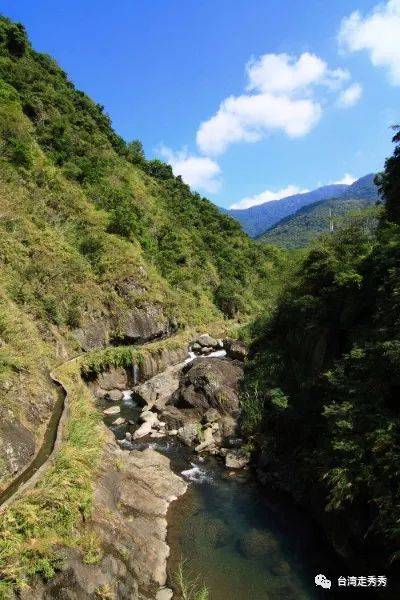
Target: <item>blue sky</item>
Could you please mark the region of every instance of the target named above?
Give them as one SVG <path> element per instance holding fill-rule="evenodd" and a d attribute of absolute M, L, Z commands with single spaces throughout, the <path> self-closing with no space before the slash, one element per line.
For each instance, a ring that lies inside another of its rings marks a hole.
<path fill-rule="evenodd" d="M 105 0 L 0 0 L 0 12 L 25 24 L 35 48 L 53 55 L 77 86 L 106 107 L 116 129 L 127 140 L 138 138 L 142 140 L 147 156 L 163 156 L 198 190 L 221 206 L 244 206 L 272 199 L 287 192 L 314 188 L 321 184 L 342 180 L 346 173 L 354 178 L 382 168 L 385 157 L 391 153 L 389 125 L 400 121 L 400 0 L 334 0 L 154 0 L 119 0 L 113 3 Z"/>

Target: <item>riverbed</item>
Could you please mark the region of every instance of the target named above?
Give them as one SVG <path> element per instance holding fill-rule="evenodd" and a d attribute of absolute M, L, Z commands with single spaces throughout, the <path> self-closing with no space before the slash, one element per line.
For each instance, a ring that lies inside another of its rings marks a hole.
<path fill-rule="evenodd" d="M 169 436 L 155 440 L 147 438 L 131 443 L 123 441 L 126 430 L 134 430 L 140 409 L 126 392 L 121 404 L 121 416 L 132 425 L 112 426 L 114 417 L 105 417 L 105 422 L 126 449 L 142 449 L 149 446 L 169 457 L 173 470 L 188 481 L 189 488 L 185 495 L 170 505 L 168 516 L 168 541 L 171 551 L 168 567 L 171 586 L 180 561 L 184 560 L 190 577 L 197 578 L 209 588 L 209 600 L 302 600 L 326 597 L 326 591 L 316 589 L 314 581 L 315 574 L 322 573 L 336 577 L 341 574 L 341 567 L 314 525 L 303 512 L 288 501 L 259 485 L 252 471 L 228 471 L 221 460 L 213 457 L 200 457 L 174 437 Z"/>

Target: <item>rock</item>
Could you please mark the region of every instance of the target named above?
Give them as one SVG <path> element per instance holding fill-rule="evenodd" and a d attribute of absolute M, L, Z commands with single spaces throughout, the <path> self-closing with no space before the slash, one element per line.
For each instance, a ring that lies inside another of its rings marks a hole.
<path fill-rule="evenodd" d="M 201 452 L 206 449 L 214 443 L 213 433 L 211 428 L 208 428 L 203 431 L 200 444 L 195 448 L 196 453 L 197 452 Z"/>
<path fill-rule="evenodd" d="M 150 434 L 150 433 L 152 429 L 152 423 L 150 422 L 144 422 L 133 434 L 132 438 L 135 440 Z"/>
<path fill-rule="evenodd" d="M 181 363 L 168 367 L 162 372 L 149 379 L 148 381 L 139 385 L 134 388 L 135 397 L 139 403 L 146 404 L 150 408 L 154 407 L 158 410 L 163 410 L 173 393 L 178 389 L 179 385 L 180 371 L 182 367 Z"/>
<path fill-rule="evenodd" d="M 165 371 L 168 367 L 177 365 L 184 362 L 187 357 L 187 347 L 186 345 L 182 347 L 174 349 L 162 348 L 155 352 L 146 354 L 138 367 L 138 378 L 136 383 L 146 382 L 155 376 Z"/>
<path fill-rule="evenodd" d="M 116 405 L 103 410 L 103 414 L 108 415 L 115 415 L 120 413 L 121 411 L 121 407 Z"/>
<path fill-rule="evenodd" d="M 123 395 L 121 391 L 119 390 L 112 390 L 107 392 L 107 397 L 110 401 L 114 402 L 118 402 L 121 400 L 122 400 Z"/>
<path fill-rule="evenodd" d="M 173 596 L 173 592 L 171 589 L 167 588 L 161 588 L 156 594 L 156 600 L 171 600 Z"/>
<path fill-rule="evenodd" d="M 190 423 L 178 429 L 177 435 L 187 446 L 191 446 L 197 437 L 198 430 L 198 426 L 194 423 Z"/>
<path fill-rule="evenodd" d="M 96 398 L 104 398 L 107 394 L 107 390 L 105 390 L 100 387 L 96 384 L 90 386 L 93 394 L 95 397 Z"/>
<path fill-rule="evenodd" d="M 219 424 L 216 422 L 215 422 L 211 424 L 211 428 L 214 432 L 219 430 Z"/>
<path fill-rule="evenodd" d="M 147 341 L 163 337 L 169 334 L 169 322 L 164 316 L 161 307 L 149 304 L 147 306 L 139 308 L 136 307 L 122 315 L 119 319 L 118 328 L 118 337 L 119 341 L 123 340 L 126 343 L 135 343 Z"/>
<path fill-rule="evenodd" d="M 243 373 L 243 366 L 239 363 L 224 359 L 198 358 L 183 368 L 179 389 L 172 395 L 171 402 L 179 409 L 194 408 L 198 409 L 204 414 L 209 408 L 213 408 L 222 414 L 227 414 L 237 417 L 239 413 L 239 386 Z"/>
<path fill-rule="evenodd" d="M 125 435 L 125 439 L 129 442 L 133 441 L 132 440 L 132 434 L 130 432 L 126 432 Z"/>
<path fill-rule="evenodd" d="M 140 415 L 139 419 L 143 422 L 149 422 L 153 427 L 158 421 L 158 415 L 151 411 L 143 411 Z"/>
<path fill-rule="evenodd" d="M 162 438 L 166 436 L 165 432 L 153 431 L 151 431 L 150 436 L 152 438 Z"/>
<path fill-rule="evenodd" d="M 206 347 L 217 348 L 218 346 L 218 341 L 214 338 L 208 334 L 201 334 L 196 340 L 197 343 L 202 347 Z"/>
<path fill-rule="evenodd" d="M 221 419 L 219 423 L 221 434 L 225 440 L 226 439 L 232 438 L 237 434 L 238 426 L 236 420 L 230 415 L 222 415 Z"/>
<path fill-rule="evenodd" d="M 208 347 L 204 346 L 205 347 L 202 347 L 200 352 L 202 353 L 200 354 L 210 354 L 213 350 L 213 348 L 212 347 Z"/>
<path fill-rule="evenodd" d="M 229 451 L 229 449 L 227 448 L 222 447 L 221 449 L 220 447 L 219 453 L 222 457 L 226 457 L 226 456 Z"/>
<path fill-rule="evenodd" d="M 127 374 L 125 370 L 121 367 L 110 367 L 106 372 L 100 373 L 97 377 L 97 383 L 98 387 L 108 391 L 114 390 L 118 390 L 122 391 L 127 389 Z M 122 392 L 121 395 L 122 398 Z"/>
<path fill-rule="evenodd" d="M 227 447 L 232 448 L 239 448 L 243 445 L 244 441 L 243 438 L 242 438 L 235 436 L 231 436 L 226 438 L 225 438 L 224 442 Z"/>
<path fill-rule="evenodd" d="M 277 541 L 270 532 L 254 528 L 247 532 L 240 541 L 240 549 L 245 556 L 250 559 L 258 559 L 270 557 L 278 551 L 278 543 Z"/>
<path fill-rule="evenodd" d="M 242 340 L 226 339 L 228 340 L 224 340 L 224 347 L 226 348 L 227 354 L 231 359 L 235 360 L 244 361 L 246 357 L 247 353 L 247 348 L 245 344 Z"/>
<path fill-rule="evenodd" d="M 250 454 L 242 449 L 238 449 L 236 450 L 230 450 L 226 455 L 225 460 L 225 464 L 227 468 L 234 469 L 239 469 L 243 468 L 249 464 L 250 460 Z"/>
<path fill-rule="evenodd" d="M 178 432 L 178 430 L 177 429 L 173 429 L 168 432 L 170 434 L 168 435 L 175 436 L 176 436 Z"/>
<path fill-rule="evenodd" d="M 214 408 L 209 408 L 206 412 L 204 416 L 204 421 L 210 423 L 216 422 L 217 421 L 221 419 L 221 416 L 219 412 Z"/>
<path fill-rule="evenodd" d="M 191 350 L 194 352 L 199 352 L 201 350 L 201 346 L 198 342 L 194 342 L 191 346 Z"/>
<path fill-rule="evenodd" d="M 173 429 L 178 429 L 189 423 L 197 423 L 200 421 L 201 417 L 200 411 L 197 409 L 184 409 L 180 410 L 173 406 L 168 406 L 160 413 L 160 419 L 165 422 L 168 428 Z"/>
<path fill-rule="evenodd" d="M 125 423 L 125 419 L 123 417 L 119 417 L 114 421 L 113 421 L 112 425 L 117 426 L 119 426 Z"/>

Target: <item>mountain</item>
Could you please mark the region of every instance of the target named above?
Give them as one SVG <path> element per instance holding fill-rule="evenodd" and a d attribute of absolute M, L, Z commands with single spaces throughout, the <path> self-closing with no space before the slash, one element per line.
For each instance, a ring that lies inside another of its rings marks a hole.
<path fill-rule="evenodd" d="M 376 177 L 384 201 L 377 216 L 379 227 L 371 228 L 369 211 L 358 219 L 350 220 L 330 235 L 321 236 L 309 250 L 299 254 L 299 265 L 289 278 L 272 314 L 268 311 L 253 327 L 254 343 L 250 349 L 243 389 L 243 421 L 254 440 L 259 439 L 258 457 L 263 482 L 287 493 L 313 513 L 329 539 L 350 565 L 356 560 L 367 566 L 370 559 L 391 577 L 393 597 L 398 597 L 400 582 L 398 565 L 394 563 L 399 551 L 400 493 L 400 432 L 399 428 L 400 350 L 399 290 L 400 286 L 400 132 L 395 130 L 393 155 L 385 160 L 385 170 Z M 348 198 L 363 198 L 370 192 L 370 176 L 357 182 L 347 194 Z"/>
<path fill-rule="evenodd" d="M 304 206 L 293 214 L 284 218 L 256 239 L 286 248 L 293 248 L 304 247 L 321 233 L 329 231 L 330 215 L 333 219 L 333 224 L 347 213 L 364 209 L 375 204 L 378 199 L 377 190 L 373 183 L 373 175 L 367 175 L 352 184 L 342 196 L 320 201 Z"/>
<path fill-rule="evenodd" d="M 373 193 L 373 175 L 367 175 L 351 185 L 341 184 L 334 184 L 323 186 L 312 191 L 302 194 L 298 194 L 245 209 L 241 210 L 231 210 L 227 211 L 229 215 L 239 221 L 246 233 L 253 237 L 259 236 L 286 217 L 293 214 L 302 207 L 313 203 L 332 198 L 339 198 L 346 195 L 351 189 L 358 197 L 364 193 L 368 196 Z"/>
<path fill-rule="evenodd" d="M 324 186 L 312 191 L 301 194 L 297 194 L 248 208 L 239 210 L 235 209 L 228 210 L 227 214 L 236 219 L 242 226 L 245 232 L 253 238 L 261 234 L 285 217 L 295 212 L 303 206 L 308 204 L 340 195 L 346 192 L 348 186 L 344 184 L 333 184 Z"/>
<path fill-rule="evenodd" d="M 114 130 L 103 108 L 78 89 L 52 58 L 32 49 L 23 26 L 0 17 L 0 494 L 32 461 L 41 445 L 59 396 L 49 376 L 55 367 L 87 351 L 101 352 L 107 346 L 109 364 L 120 364 L 131 345 L 160 339 L 190 327 L 207 328 L 215 321 L 226 325 L 226 318 L 243 315 L 246 320 L 259 308 L 261 297 L 268 295 L 275 276 L 280 271 L 278 250 L 261 246 L 247 236 L 236 221 L 190 190 L 179 177 L 174 177 L 170 166 L 157 160 L 146 160 L 139 141 L 127 144 Z M 53 574 L 61 561 L 53 546 L 76 539 L 75 523 L 90 513 L 93 469 L 103 452 L 93 400 L 86 401 L 78 372 L 69 380 L 80 388 L 66 414 L 67 445 L 53 465 L 42 488 L 28 496 L 0 515 L 0 598 L 25 584 L 27 575 Z M 155 365 L 159 357 L 150 358 Z"/>

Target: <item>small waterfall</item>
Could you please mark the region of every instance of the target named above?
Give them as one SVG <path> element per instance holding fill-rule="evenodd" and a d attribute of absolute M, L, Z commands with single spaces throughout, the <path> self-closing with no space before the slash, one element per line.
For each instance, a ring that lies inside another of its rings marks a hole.
<path fill-rule="evenodd" d="M 134 386 L 136 386 L 138 382 L 139 378 L 139 368 L 137 364 L 133 364 L 132 371 L 133 369 L 133 380 Z"/>

